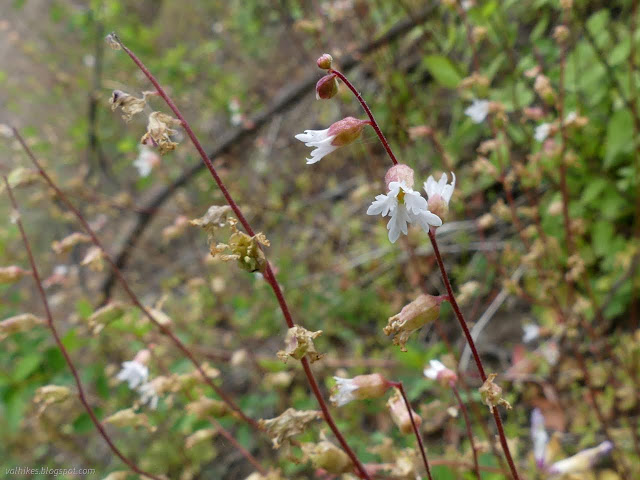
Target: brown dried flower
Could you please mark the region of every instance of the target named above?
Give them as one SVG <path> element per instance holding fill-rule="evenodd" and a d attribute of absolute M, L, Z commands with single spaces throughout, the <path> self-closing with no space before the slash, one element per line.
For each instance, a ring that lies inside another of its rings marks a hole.
<path fill-rule="evenodd" d="M 399 345 L 402 351 L 407 351 L 406 344 L 411 334 L 426 324 L 438 318 L 442 298 L 424 294 L 422 294 L 413 301 L 402 308 L 401 312 L 393 316 L 388 319 L 388 324 L 384 329 L 384 334 L 389 335 L 394 334 L 393 345 Z"/>
<path fill-rule="evenodd" d="M 277 356 L 286 363 L 290 356 L 298 361 L 306 355 L 311 363 L 321 359 L 323 355 L 316 350 L 313 340 L 322 334 L 322 331 L 311 332 L 300 326 L 294 326 L 288 330 L 285 340 L 285 350 L 277 351 Z"/>
<path fill-rule="evenodd" d="M 489 406 L 490 410 L 499 405 L 504 405 L 508 409 L 512 408 L 508 401 L 502 398 L 502 388 L 493 382 L 498 375 L 492 372 L 487 378 L 483 384 L 479 389 L 479 392 L 484 403 Z"/>
<path fill-rule="evenodd" d="M 301 411 L 289 408 L 279 416 L 271 419 L 260 419 L 258 423 L 272 439 L 273 447 L 277 449 L 284 444 L 288 444 L 291 437 L 303 433 L 306 429 L 308 424 L 318 419 L 322 418 L 321 412 L 312 410 L 306 411 Z"/>

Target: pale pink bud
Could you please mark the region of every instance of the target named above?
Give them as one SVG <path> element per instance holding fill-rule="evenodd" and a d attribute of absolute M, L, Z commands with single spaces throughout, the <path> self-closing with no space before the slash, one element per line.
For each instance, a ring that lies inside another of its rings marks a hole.
<path fill-rule="evenodd" d="M 387 172 L 385 176 L 385 183 L 388 192 L 390 183 L 393 182 L 403 183 L 409 188 L 413 188 L 414 182 L 414 171 L 408 166 L 404 164 L 397 164 L 390 168 Z"/>
<path fill-rule="evenodd" d="M 338 84 L 335 74 L 326 75 L 319 80 L 316 85 L 316 99 L 329 99 L 335 96 L 338 92 Z"/>
<path fill-rule="evenodd" d="M 413 431 L 413 427 L 410 415 L 400 391 L 396 389 L 395 394 L 388 400 L 387 405 L 388 408 L 393 421 L 398 427 L 403 434 L 409 434 Z M 412 409 L 411 411 L 412 417 L 419 431 L 422 421 L 421 417 Z"/>
<path fill-rule="evenodd" d="M 331 55 L 326 53 L 322 55 L 317 59 L 317 64 L 319 68 L 327 70 L 331 68 L 332 66 L 332 62 L 333 60 Z"/>
<path fill-rule="evenodd" d="M 134 358 L 134 361 L 139 363 L 143 365 L 147 364 L 151 356 L 151 352 L 147 349 L 143 349 L 138 352 Z"/>

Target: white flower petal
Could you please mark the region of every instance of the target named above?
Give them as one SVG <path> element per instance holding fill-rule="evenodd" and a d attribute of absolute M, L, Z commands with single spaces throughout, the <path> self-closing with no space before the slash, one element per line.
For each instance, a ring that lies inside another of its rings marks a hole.
<path fill-rule="evenodd" d="M 340 407 L 356 399 L 354 392 L 359 388 L 353 380 L 348 378 L 334 377 L 336 384 L 335 388 L 329 400 L 337 406 Z"/>
<path fill-rule="evenodd" d="M 533 446 L 533 450 L 534 458 L 539 468 L 543 468 L 546 462 L 546 450 L 549 439 L 549 437 L 545 429 L 544 422 L 544 417 L 540 410 L 536 408 L 532 411 L 531 418 L 531 435 Z"/>
<path fill-rule="evenodd" d="M 413 213 L 417 214 L 421 211 L 427 209 L 427 201 L 419 194 L 421 193 L 411 190 L 405 190 L 404 203 L 409 211 Z"/>
<path fill-rule="evenodd" d="M 375 215 L 382 214 L 382 216 L 387 216 L 392 209 L 396 208 L 398 202 L 396 197 L 380 194 L 382 195 L 377 195 L 375 200 L 369 207 L 366 213 L 369 215 Z"/>
<path fill-rule="evenodd" d="M 423 373 L 428 379 L 436 380 L 440 372 L 446 369 L 446 367 L 440 361 L 436 360 L 430 360 L 430 367 L 425 369 Z"/>
<path fill-rule="evenodd" d="M 539 142 L 543 142 L 547 138 L 549 134 L 551 129 L 551 125 L 548 123 L 544 123 L 539 125 L 535 128 L 534 136 L 535 140 Z"/>
<path fill-rule="evenodd" d="M 407 210 L 405 206 L 401 204 L 399 204 L 396 209 L 391 212 L 391 218 L 387 224 L 387 228 L 389 231 L 388 236 L 391 243 L 395 243 L 402 232 L 406 236 L 408 232 L 407 224 L 411 221 Z"/>
<path fill-rule="evenodd" d="M 116 377 L 119 380 L 123 382 L 126 381 L 130 389 L 134 389 L 148 380 L 148 368 L 144 365 L 136 361 L 127 361 L 122 363 L 122 368 Z"/>
<path fill-rule="evenodd" d="M 474 123 L 482 123 L 485 119 L 489 112 L 490 101 L 486 100 L 480 100 L 474 99 L 472 105 L 467 108 L 464 113 L 471 118 Z"/>

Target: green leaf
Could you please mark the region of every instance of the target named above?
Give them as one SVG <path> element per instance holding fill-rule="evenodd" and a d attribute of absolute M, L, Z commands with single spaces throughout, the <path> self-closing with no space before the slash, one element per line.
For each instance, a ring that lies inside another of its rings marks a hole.
<path fill-rule="evenodd" d="M 631 113 L 626 110 L 619 110 L 614 113 L 607 127 L 607 131 L 605 143 L 605 152 L 604 167 L 609 168 L 615 165 L 618 161 L 621 154 L 630 154 L 633 146 L 633 121 Z"/>
<path fill-rule="evenodd" d="M 41 362 L 41 355 L 38 353 L 33 353 L 29 354 L 26 354 L 18 358 L 13 369 L 12 374 L 13 380 L 18 382 L 25 379 L 38 368 Z"/>
<path fill-rule="evenodd" d="M 462 75 L 454 64 L 447 57 L 439 55 L 429 55 L 422 60 L 425 67 L 438 83 L 443 86 L 449 88 L 456 88 L 462 79 Z"/>

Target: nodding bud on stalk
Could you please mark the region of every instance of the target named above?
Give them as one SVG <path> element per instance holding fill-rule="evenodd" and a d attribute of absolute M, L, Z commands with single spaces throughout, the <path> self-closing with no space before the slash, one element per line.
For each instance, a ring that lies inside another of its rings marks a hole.
<path fill-rule="evenodd" d="M 387 403 L 392 419 L 403 434 L 409 434 L 413 431 L 413 427 L 410 414 L 399 390 L 395 389 L 394 395 L 389 399 Z M 421 417 L 412 409 L 411 411 L 413 419 L 418 429 L 420 428 L 422 421 Z"/>
<path fill-rule="evenodd" d="M 408 188 L 413 188 L 414 182 L 414 171 L 408 165 L 402 164 L 397 164 L 390 168 L 387 172 L 385 176 L 385 184 L 388 192 L 390 190 L 389 186 L 391 182 L 395 182 L 404 183 Z"/>
<path fill-rule="evenodd" d="M 319 68 L 327 70 L 331 68 L 332 66 L 332 62 L 333 60 L 331 55 L 326 53 L 322 55 L 317 59 L 317 64 Z"/>
<path fill-rule="evenodd" d="M 326 75 L 319 80 L 316 85 L 316 99 L 329 99 L 335 96 L 338 92 L 338 84 L 337 79 L 335 74 Z"/>

